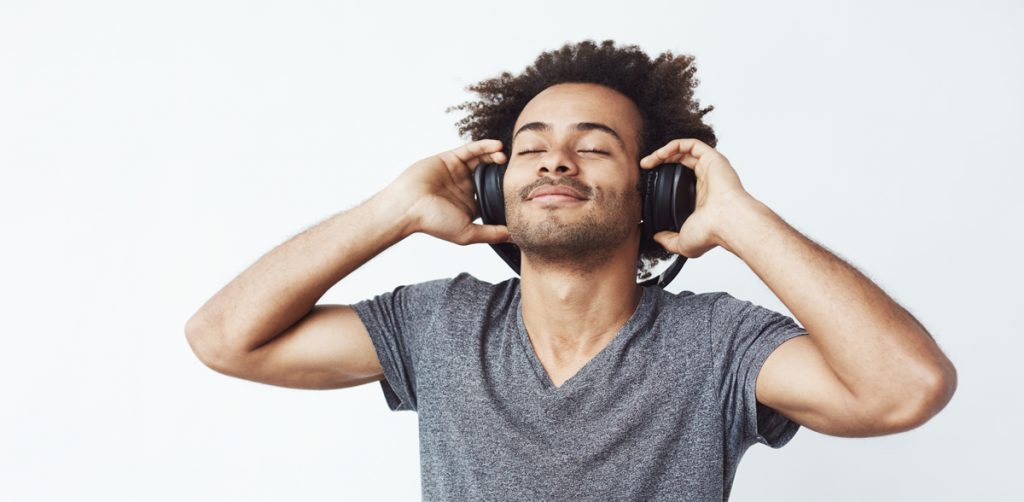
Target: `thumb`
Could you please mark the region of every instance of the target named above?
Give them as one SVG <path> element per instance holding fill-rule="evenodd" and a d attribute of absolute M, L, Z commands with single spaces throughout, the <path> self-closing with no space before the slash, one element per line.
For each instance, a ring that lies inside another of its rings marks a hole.
<path fill-rule="evenodd" d="M 510 235 L 506 225 L 476 224 L 471 224 L 464 235 L 464 240 L 466 244 L 477 243 L 489 243 L 494 244 L 508 242 L 510 241 Z"/>
<path fill-rule="evenodd" d="M 662 231 L 654 234 L 653 239 L 665 249 L 670 252 L 678 254 L 679 250 L 675 247 L 678 239 L 679 233 L 670 231 Z"/>

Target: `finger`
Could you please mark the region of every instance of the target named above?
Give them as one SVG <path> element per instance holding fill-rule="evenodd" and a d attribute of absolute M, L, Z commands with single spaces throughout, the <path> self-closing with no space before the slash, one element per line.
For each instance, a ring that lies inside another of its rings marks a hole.
<path fill-rule="evenodd" d="M 460 148 L 442 153 L 438 157 L 452 176 L 452 179 L 463 193 L 469 194 L 470 200 L 474 189 L 473 172 L 480 163 L 496 164 L 506 164 L 505 154 L 501 150 L 501 141 L 497 139 L 481 139 L 464 144 Z M 497 148 L 499 152 L 493 152 Z"/>
<path fill-rule="evenodd" d="M 649 169 L 665 163 L 676 162 L 672 159 L 676 152 L 670 148 L 673 144 L 680 140 L 674 140 L 656 150 L 643 159 L 641 161 L 641 167 L 644 168 Z"/>
<path fill-rule="evenodd" d="M 652 161 L 647 169 L 652 169 L 658 165 L 678 163 L 686 166 L 692 169 L 696 167 L 700 159 L 699 159 L 688 152 L 686 153 L 675 153 L 667 155 L 661 159 L 656 163 Z"/>
<path fill-rule="evenodd" d="M 499 164 L 505 164 L 507 160 L 505 155 L 500 149 L 501 141 L 488 139 L 473 142 L 456 149 L 442 153 L 439 157 L 452 175 L 452 178 L 463 191 L 473 191 L 473 173 L 480 163 Z M 499 151 L 491 151 L 496 147 Z"/>
<path fill-rule="evenodd" d="M 678 150 L 675 145 L 682 140 L 676 139 L 667 143 L 654 151 L 643 159 L 641 161 L 641 167 L 647 168 L 651 168 L 667 162 Z"/>
<path fill-rule="evenodd" d="M 700 157 L 712 149 L 710 146 L 694 138 L 683 138 L 674 140 L 667 144 L 663 149 L 671 153 L 690 153 L 696 157 Z"/>
<path fill-rule="evenodd" d="M 700 159 L 699 159 L 688 152 L 686 153 L 680 153 L 674 154 L 670 156 L 666 159 L 665 163 L 679 163 L 684 165 L 692 169 L 696 167 Z"/>
<path fill-rule="evenodd" d="M 471 171 L 482 161 L 486 163 L 504 163 L 504 154 L 502 151 L 502 145 L 500 140 L 492 139 L 483 139 L 468 143 L 451 151 L 458 162 L 464 165 Z"/>
<path fill-rule="evenodd" d="M 655 165 L 670 162 L 680 162 L 690 167 L 694 167 L 701 157 L 714 149 L 705 143 L 695 138 L 684 138 L 673 140 L 653 152 L 641 161 L 641 167 L 652 167 Z M 687 158 L 688 155 L 694 159 Z"/>
<path fill-rule="evenodd" d="M 499 151 L 500 152 L 489 153 L 470 159 L 466 164 L 467 168 L 471 171 L 475 170 L 478 165 L 482 163 L 485 164 L 504 164 L 507 162 L 507 158 L 504 153 Z"/>
<path fill-rule="evenodd" d="M 470 224 L 466 229 L 462 236 L 460 244 L 485 243 L 495 244 L 510 241 L 510 235 L 505 225 Z"/>
<path fill-rule="evenodd" d="M 679 233 L 670 231 L 662 231 L 654 234 L 653 239 L 667 251 L 674 253 L 679 254 L 679 249 L 675 246 L 678 239 Z"/>
<path fill-rule="evenodd" d="M 661 158 L 657 156 L 657 151 L 650 154 L 642 159 L 641 158 L 640 164 L 641 168 L 646 169 L 650 169 L 662 163 Z"/>
<path fill-rule="evenodd" d="M 657 166 L 661 163 L 660 158 L 656 155 L 658 151 L 655 151 L 643 158 L 640 162 L 640 167 L 643 169 L 650 169 Z"/>

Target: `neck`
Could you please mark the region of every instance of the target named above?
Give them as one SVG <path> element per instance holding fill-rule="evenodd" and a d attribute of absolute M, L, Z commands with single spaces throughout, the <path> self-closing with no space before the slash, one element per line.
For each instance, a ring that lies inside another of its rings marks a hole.
<path fill-rule="evenodd" d="M 609 343 L 638 307 L 643 288 L 636 283 L 636 251 L 625 248 L 609 256 L 603 263 L 582 267 L 577 263 L 561 266 L 548 262 L 531 262 L 525 252 L 522 258 L 520 286 L 522 316 L 529 336 L 539 357 L 558 365 L 571 365 L 575 362 L 589 360 Z"/>

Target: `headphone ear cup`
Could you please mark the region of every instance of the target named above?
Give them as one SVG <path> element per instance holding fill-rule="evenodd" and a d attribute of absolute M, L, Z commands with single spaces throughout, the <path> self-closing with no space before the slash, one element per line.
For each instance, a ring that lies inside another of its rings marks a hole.
<path fill-rule="evenodd" d="M 506 166 L 497 164 L 479 164 L 474 171 L 475 193 L 480 211 L 482 223 L 505 225 L 505 212 L 503 196 L 503 178 Z"/>
<path fill-rule="evenodd" d="M 641 231 L 643 240 L 652 239 L 655 232 L 655 191 L 654 187 L 656 179 L 659 175 L 658 168 L 642 171 L 643 180 L 642 181 L 643 190 L 642 195 L 642 227 Z"/>
<path fill-rule="evenodd" d="M 679 232 L 685 221 L 695 209 L 696 191 L 696 179 L 693 170 L 681 164 L 664 164 L 656 167 L 657 175 L 652 182 L 653 188 L 653 198 L 652 202 L 653 224 L 651 235 L 661 231 L 668 231 Z"/>
<path fill-rule="evenodd" d="M 683 224 L 695 209 L 696 193 L 696 177 L 693 170 L 679 163 L 660 165 L 646 171 L 646 177 L 643 210 L 643 238 L 653 239 L 654 234 L 663 231 L 679 232 Z M 640 283 L 645 286 L 654 285 L 663 289 L 675 277 L 687 259 L 682 255 L 675 257 L 675 262 L 659 277 L 653 278 Z"/>
<path fill-rule="evenodd" d="M 479 164 L 474 171 L 475 194 L 480 212 L 480 217 L 483 224 L 506 225 L 503 191 L 503 179 L 507 165 L 497 164 Z M 521 253 L 518 247 L 514 243 L 505 242 L 489 245 L 513 270 L 516 274 L 520 274 L 521 260 Z"/>
<path fill-rule="evenodd" d="M 694 170 L 689 168 L 682 164 L 678 164 L 679 168 L 673 184 L 674 190 L 672 197 L 672 209 L 670 212 L 673 218 L 672 224 L 677 232 L 681 229 L 687 218 L 695 211 L 696 199 L 696 186 L 697 180 Z"/>

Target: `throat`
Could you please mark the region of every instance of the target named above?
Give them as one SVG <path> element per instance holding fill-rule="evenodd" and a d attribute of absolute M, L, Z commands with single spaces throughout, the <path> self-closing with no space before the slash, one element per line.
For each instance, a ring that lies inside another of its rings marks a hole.
<path fill-rule="evenodd" d="M 570 351 L 560 351 L 563 357 L 559 357 L 557 353 L 553 354 L 549 352 L 537 350 L 537 345 L 532 336 L 528 335 L 534 350 L 549 379 L 555 387 L 561 387 L 565 382 L 573 377 L 608 346 L 612 342 L 613 336 L 608 336 L 594 347 L 587 352 L 573 356 L 568 355 Z"/>

